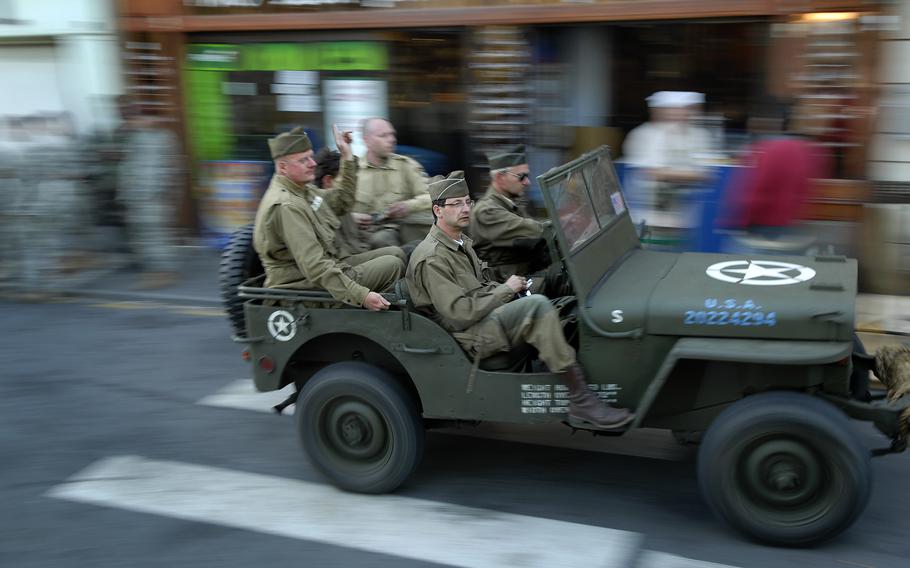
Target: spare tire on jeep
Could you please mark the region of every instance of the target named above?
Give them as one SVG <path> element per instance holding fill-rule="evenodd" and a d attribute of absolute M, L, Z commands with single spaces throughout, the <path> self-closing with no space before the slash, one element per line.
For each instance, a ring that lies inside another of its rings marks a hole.
<path fill-rule="evenodd" d="M 253 247 L 253 224 L 251 223 L 234 232 L 222 253 L 219 272 L 222 303 L 236 336 L 245 336 L 245 321 L 243 309 L 243 301 L 238 295 L 238 287 L 247 280 L 263 274 L 264 270 L 258 255 Z"/>

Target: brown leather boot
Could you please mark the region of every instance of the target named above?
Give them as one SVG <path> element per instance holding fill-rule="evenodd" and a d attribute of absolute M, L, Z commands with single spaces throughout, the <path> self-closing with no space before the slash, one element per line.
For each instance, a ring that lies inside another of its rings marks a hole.
<path fill-rule="evenodd" d="M 569 390 L 569 399 L 570 403 L 568 412 L 569 422 L 582 422 L 600 429 L 608 430 L 617 429 L 627 425 L 634 419 L 635 415 L 625 408 L 614 408 L 607 405 L 595 394 L 588 387 L 582 368 L 577 364 L 573 364 L 562 374 L 562 378 Z"/>

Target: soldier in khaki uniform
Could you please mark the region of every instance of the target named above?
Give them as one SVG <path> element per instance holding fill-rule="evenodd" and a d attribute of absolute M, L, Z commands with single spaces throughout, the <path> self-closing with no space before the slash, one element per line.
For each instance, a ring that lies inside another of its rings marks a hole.
<path fill-rule="evenodd" d="M 326 222 L 335 229 L 335 244 L 338 250 L 338 258 L 350 264 L 355 265 L 386 255 L 397 256 L 404 265 L 407 261 L 405 253 L 400 247 L 395 246 L 383 247 L 371 251 L 370 246 L 351 214 L 335 215 L 331 208 L 320 208 L 319 212 L 326 216 Z M 340 169 L 341 159 L 340 153 L 325 147 L 315 154 L 314 158 L 316 165 L 314 183 L 320 188 L 326 190 L 332 190 Z"/>
<path fill-rule="evenodd" d="M 524 277 L 512 275 L 502 284 L 489 280 L 484 273 L 485 266 L 474 252 L 471 239 L 463 233 L 469 222 L 472 203 L 462 172 L 453 172 L 448 178 L 429 184 L 433 215 L 438 219 L 426 237 L 411 254 L 406 277 L 411 296 L 416 308 L 448 330 L 469 354 L 479 359 L 528 343 L 538 350 L 540 358 L 550 370 L 561 374 L 569 390 L 569 422 L 601 429 L 617 429 L 631 422 L 634 416 L 626 409 L 611 408 L 602 402 L 588 387 L 574 350 L 565 340 L 556 311 L 544 295 L 532 295 L 514 299 L 517 293 L 525 291 L 528 283 Z"/>
<path fill-rule="evenodd" d="M 354 265 L 339 259 L 333 227 L 327 222 L 327 216 L 318 212 L 324 207 L 331 208 L 336 216 L 350 211 L 356 192 L 356 161 L 350 149 L 350 133 L 341 134 L 335 128 L 335 140 L 343 158 L 337 188 L 328 192 L 313 185 L 316 165 L 310 141 L 300 127 L 269 140 L 270 151 L 275 163 L 276 172 L 258 208 L 254 228 L 254 247 L 259 255 L 266 273 L 266 286 L 279 288 L 324 289 L 339 301 L 376 311 L 388 309 L 390 304 L 378 292 L 390 288 L 401 276 L 405 265 L 399 257 L 386 255 Z"/>
<path fill-rule="evenodd" d="M 363 138 L 367 148 L 367 153 L 358 170 L 358 188 L 356 202 L 353 210 L 355 219 L 366 232 L 371 247 L 397 246 L 422 239 L 427 233 L 433 221 L 430 211 L 430 200 L 427 191 L 427 177 L 421 165 L 411 158 L 393 153 L 397 143 L 395 130 L 389 122 L 381 118 L 369 118 L 363 123 Z"/>
<path fill-rule="evenodd" d="M 527 275 L 549 263 L 540 261 L 543 257 L 547 257 L 546 242 L 543 236 L 544 226 L 542 222 L 529 217 L 523 206 L 516 202 L 530 184 L 529 171 L 524 145 L 519 145 L 505 152 L 488 155 L 491 183 L 486 193 L 471 211 L 470 234 L 473 238 L 476 252 L 490 267 L 495 280 L 503 281 L 511 274 Z M 535 278 L 535 282 L 543 283 L 543 277 Z"/>

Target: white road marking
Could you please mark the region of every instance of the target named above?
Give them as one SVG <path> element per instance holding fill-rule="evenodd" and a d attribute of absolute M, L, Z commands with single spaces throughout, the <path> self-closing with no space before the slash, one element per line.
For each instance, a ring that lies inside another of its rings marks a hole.
<path fill-rule="evenodd" d="M 288 385 L 283 389 L 278 391 L 260 392 L 256 390 L 251 379 L 243 379 L 233 382 L 211 395 L 205 397 L 196 403 L 202 405 L 273 413 L 273 406 L 280 403 L 293 393 L 294 385 Z M 291 405 L 284 410 L 284 414 L 293 415 L 295 405 Z"/>
<path fill-rule="evenodd" d="M 631 532 L 390 495 L 369 496 L 346 493 L 329 486 L 290 479 L 176 462 L 151 460 L 130 455 L 101 459 L 48 492 L 48 497 L 225 526 L 461 567 L 475 568 L 581 566 L 628 568 L 641 544 L 641 535 Z"/>
<path fill-rule="evenodd" d="M 682 461 L 691 458 L 695 450 L 694 446 L 683 447 L 676 442 L 668 431 L 652 429 L 638 429 L 619 437 L 594 436 L 582 431 L 573 436 L 566 426 L 557 423 L 521 425 L 503 423 L 485 422 L 476 427 L 448 428 L 434 430 L 435 433 L 476 437 L 496 440 L 631 456 L 670 461 Z M 250 379 L 241 379 L 198 401 L 200 405 L 264 412 L 273 412 L 272 407 L 286 399 L 294 390 L 290 384 L 281 391 L 257 392 Z M 284 414 L 293 415 L 295 404 L 284 409 Z"/>
<path fill-rule="evenodd" d="M 667 553 L 646 550 L 642 553 L 635 568 L 734 568 L 729 565 L 695 560 Z"/>

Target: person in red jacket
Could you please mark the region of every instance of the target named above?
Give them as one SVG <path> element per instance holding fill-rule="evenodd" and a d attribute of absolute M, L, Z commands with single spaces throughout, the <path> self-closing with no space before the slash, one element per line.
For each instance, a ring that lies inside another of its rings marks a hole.
<path fill-rule="evenodd" d="M 806 215 L 810 194 L 811 180 L 829 177 L 830 161 L 823 147 L 813 141 L 790 130 L 785 134 L 770 134 L 774 130 L 767 128 L 774 120 L 764 119 L 762 130 L 766 134 L 749 148 L 743 161 L 745 168 L 734 180 L 734 184 L 727 198 L 725 218 L 721 224 L 727 228 L 740 229 L 757 236 L 773 239 L 792 233 L 793 226 Z"/>

